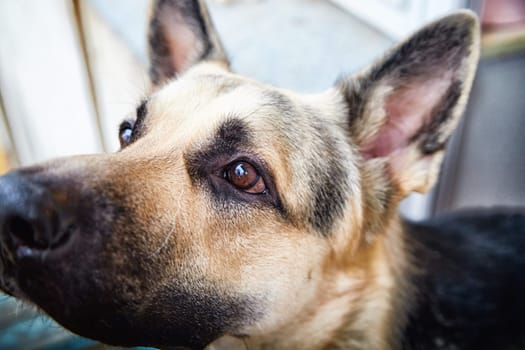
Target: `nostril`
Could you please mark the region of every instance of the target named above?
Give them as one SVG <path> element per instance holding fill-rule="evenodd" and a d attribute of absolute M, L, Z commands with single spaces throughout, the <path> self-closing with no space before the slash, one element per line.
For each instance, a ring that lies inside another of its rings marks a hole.
<path fill-rule="evenodd" d="M 29 222 L 25 219 L 17 215 L 14 215 L 6 220 L 5 227 L 5 231 L 9 236 L 14 238 L 20 241 L 19 243 L 33 247 L 40 248 L 45 248 L 35 240 L 36 236 L 35 227 Z"/>
<path fill-rule="evenodd" d="M 69 242 L 74 230 L 71 210 L 65 205 L 67 197 L 62 191 L 54 191 L 38 183 L 32 181 L 28 177 L 16 172 L 0 177 L 0 247 L 9 253 L 18 254 L 20 250 L 25 257 L 25 252 L 32 251 L 36 254 L 44 251 L 48 254 L 52 250 L 63 246 Z"/>
<path fill-rule="evenodd" d="M 50 243 L 45 237 L 43 237 L 40 231 L 36 225 L 32 223 L 28 220 L 18 215 L 14 215 L 6 220 L 4 229 L 7 234 L 14 239 L 14 243 L 18 245 L 24 245 L 30 248 L 41 249 L 47 249 Z"/>

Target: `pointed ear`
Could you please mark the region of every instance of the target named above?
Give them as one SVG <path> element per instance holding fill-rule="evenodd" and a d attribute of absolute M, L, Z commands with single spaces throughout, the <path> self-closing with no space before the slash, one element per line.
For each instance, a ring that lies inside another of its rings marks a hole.
<path fill-rule="evenodd" d="M 413 191 L 424 192 L 433 185 L 438 174 L 444 147 L 456 125 L 462 112 L 470 90 L 479 54 L 479 25 L 476 17 L 471 11 L 462 11 L 429 24 L 386 54 L 382 59 L 358 76 L 338 81 L 338 88 L 342 92 L 348 108 L 350 132 L 353 142 L 356 143 L 365 162 L 386 162 L 389 175 L 400 196 L 404 197 Z"/>
<path fill-rule="evenodd" d="M 217 61 L 228 68 L 228 61 L 217 34 L 212 23 L 204 0 L 153 0 L 148 38 L 150 62 L 150 79 L 156 87 L 203 60 Z"/>

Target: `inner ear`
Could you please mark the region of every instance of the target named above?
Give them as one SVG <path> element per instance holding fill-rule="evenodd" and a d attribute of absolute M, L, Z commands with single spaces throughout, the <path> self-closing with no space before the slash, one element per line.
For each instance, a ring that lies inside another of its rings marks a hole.
<path fill-rule="evenodd" d="M 211 49 L 209 41 L 205 39 L 207 34 L 206 30 L 199 21 L 187 23 L 192 19 L 184 19 L 181 13 L 172 9 L 169 11 L 161 11 L 159 18 L 161 32 L 168 55 L 164 56 L 166 68 L 171 69 L 166 72 L 168 76 L 184 70 L 194 62 L 199 60 L 207 55 Z"/>
<path fill-rule="evenodd" d="M 420 139 L 422 153 L 431 153 L 444 145 L 445 140 L 439 140 L 430 136 L 439 134 L 440 125 L 445 122 L 451 116 L 450 109 L 446 107 L 456 102 L 460 92 L 456 84 L 452 84 L 452 74 L 444 72 L 440 77 L 430 78 L 426 81 L 414 82 L 406 86 L 393 89 L 385 98 L 384 105 L 385 121 L 378 131 L 361 146 L 361 152 L 366 159 L 372 158 L 383 157 L 394 154 L 416 140 Z"/>
<path fill-rule="evenodd" d="M 149 34 L 148 38 L 150 62 L 150 77 L 153 84 L 157 86 L 183 72 L 197 63 L 206 60 L 220 62 L 223 66 L 228 67 L 228 61 L 215 29 L 212 23 L 204 0 L 155 0 L 153 4 L 152 15 L 149 25 Z"/>

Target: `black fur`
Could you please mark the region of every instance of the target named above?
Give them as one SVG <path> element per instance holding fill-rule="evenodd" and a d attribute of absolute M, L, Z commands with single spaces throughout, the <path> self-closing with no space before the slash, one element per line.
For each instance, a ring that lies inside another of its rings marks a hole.
<path fill-rule="evenodd" d="M 378 81 L 387 76 L 397 79 L 407 79 L 422 78 L 425 76 L 435 76 L 446 70 L 451 71 L 455 71 L 460 67 L 463 62 L 464 58 L 468 56 L 470 47 L 473 40 L 473 34 L 470 25 L 458 25 L 457 18 L 428 25 L 418 32 L 406 42 L 387 55 L 383 63 L 377 66 L 371 71 L 370 78 L 373 81 Z"/>
<path fill-rule="evenodd" d="M 192 181 L 201 180 L 205 178 L 212 172 L 215 164 L 227 161 L 235 154 L 250 148 L 251 144 L 250 136 L 251 132 L 245 123 L 240 119 L 235 117 L 231 117 L 220 124 L 217 128 L 210 142 L 205 145 L 196 145 L 196 149 L 185 154 L 184 157 L 186 165 Z"/>
<path fill-rule="evenodd" d="M 431 154 L 438 151 L 443 150 L 448 140 L 448 137 L 443 139 L 440 130 L 450 120 L 453 115 L 453 112 L 462 92 L 462 82 L 458 80 L 451 83 L 451 84 L 441 100 L 432 111 L 429 123 L 423 125 L 421 129 L 416 133 L 416 137 L 421 140 L 420 147 L 423 154 Z"/>
<path fill-rule="evenodd" d="M 147 104 L 148 100 L 144 99 L 139 105 L 136 110 L 136 118 L 135 122 L 133 126 L 133 133 L 131 141 L 132 142 L 136 141 L 138 138 L 142 137 L 145 133 L 144 122 L 146 118 L 148 111 L 148 109 Z"/>
<path fill-rule="evenodd" d="M 202 349 L 214 340 L 225 334 L 230 333 L 234 330 L 252 323 L 262 315 L 257 299 L 244 295 L 236 295 L 231 292 L 211 289 L 197 290 L 195 285 L 183 287 L 174 284 L 158 291 L 155 300 L 157 302 L 144 310 L 144 324 L 153 324 L 149 340 L 143 344 L 152 344 L 157 347 L 162 348 L 168 347 L 172 344 L 191 347 L 193 349 Z M 160 319 L 168 320 L 165 327 L 158 327 Z M 211 281 L 203 281 L 202 285 L 212 285 Z"/>
<path fill-rule="evenodd" d="M 309 217 L 310 224 L 324 236 L 329 236 L 335 220 L 342 215 L 349 195 L 349 186 L 348 184 L 349 172 L 347 168 L 346 158 L 342 155 L 342 148 L 333 146 L 338 142 L 323 125 L 318 125 L 317 128 L 320 138 L 325 142 L 322 152 L 323 158 L 325 162 L 320 164 L 309 164 L 312 168 L 310 175 L 310 188 L 314 196 L 313 201 L 312 213 Z"/>
<path fill-rule="evenodd" d="M 416 292 L 413 300 L 407 302 L 411 309 L 402 348 L 408 350 L 512 350 L 525 349 L 525 209 L 520 214 L 516 212 L 466 212 L 446 215 L 421 223 L 410 223 L 406 225 L 408 234 L 407 241 L 411 248 L 413 264 L 418 270 L 413 274 L 412 283 Z"/>

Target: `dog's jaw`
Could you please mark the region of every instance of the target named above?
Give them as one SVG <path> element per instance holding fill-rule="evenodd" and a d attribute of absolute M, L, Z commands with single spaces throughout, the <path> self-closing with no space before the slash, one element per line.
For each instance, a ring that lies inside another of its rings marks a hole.
<path fill-rule="evenodd" d="M 259 335 L 249 335 L 238 338 L 235 343 L 228 339 L 220 339 L 210 345 L 209 350 L 235 349 L 234 344 L 241 349 L 289 349 L 294 350 L 309 349 L 368 350 L 382 350 L 395 349 L 399 346 L 397 337 L 407 321 L 403 318 L 410 306 L 403 303 L 412 294 L 412 286 L 406 283 L 411 270 L 408 266 L 408 258 L 405 254 L 404 237 L 401 220 L 398 216 L 394 216 L 387 224 L 387 232 L 377 237 L 351 259 L 353 263 L 349 269 L 337 270 L 333 268 L 340 265 L 331 261 L 334 255 L 328 255 L 324 264 L 328 270 L 323 272 L 323 277 L 330 276 L 318 283 L 318 291 L 310 305 L 306 305 L 299 315 L 291 322 L 278 330 Z"/>

